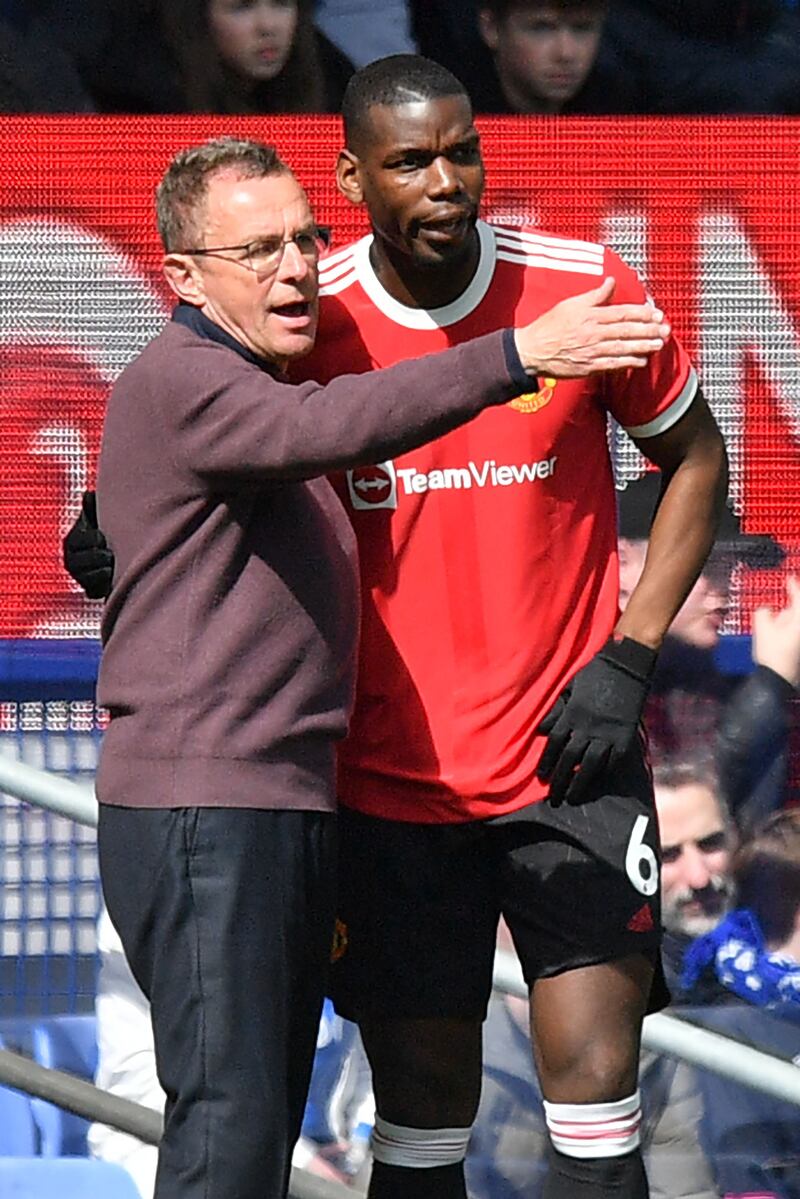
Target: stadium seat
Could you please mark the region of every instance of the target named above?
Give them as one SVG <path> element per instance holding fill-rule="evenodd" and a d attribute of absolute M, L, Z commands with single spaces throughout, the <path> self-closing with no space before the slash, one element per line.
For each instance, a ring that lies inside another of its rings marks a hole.
<path fill-rule="evenodd" d="M 139 1199 L 138 1191 L 130 1175 L 119 1165 L 86 1159 L 66 1158 L 56 1159 L 34 1158 L 0 1158 L 0 1195 L 5 1199 Z"/>
<path fill-rule="evenodd" d="M 0 1085 L 0 1156 L 28 1157 L 37 1153 L 38 1139 L 29 1097 L 23 1093 Z M 0 1036 L 0 1049 L 7 1048 Z"/>
<path fill-rule="evenodd" d="M 34 1059 L 44 1066 L 64 1071 L 93 1082 L 97 1061 L 96 1019 L 93 1014 L 54 1016 L 38 1021 L 32 1031 L 32 1050 Z M 87 1154 L 86 1139 L 90 1122 L 39 1099 L 32 1099 L 31 1105 L 40 1136 L 40 1153 L 45 1157 L 83 1156 Z"/>

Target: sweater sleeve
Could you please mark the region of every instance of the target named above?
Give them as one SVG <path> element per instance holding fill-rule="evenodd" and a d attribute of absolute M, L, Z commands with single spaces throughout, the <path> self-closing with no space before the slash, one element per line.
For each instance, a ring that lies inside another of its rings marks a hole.
<path fill-rule="evenodd" d="M 364 374 L 340 376 L 324 386 L 312 381 L 296 385 L 279 381 L 232 355 L 228 349 L 209 342 L 183 349 L 181 360 L 191 366 L 160 406 L 177 451 L 192 471 L 209 482 L 263 479 L 304 479 L 360 464 L 368 464 L 408 451 L 469 421 L 486 407 L 504 403 L 520 392 L 521 363 L 510 360 L 507 337 L 500 330 L 448 350 Z"/>

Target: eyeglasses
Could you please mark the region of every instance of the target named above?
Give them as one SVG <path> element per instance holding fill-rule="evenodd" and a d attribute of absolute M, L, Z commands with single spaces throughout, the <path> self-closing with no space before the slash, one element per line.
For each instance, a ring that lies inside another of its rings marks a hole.
<path fill-rule="evenodd" d="M 324 251 L 331 245 L 331 229 L 322 225 L 296 232 L 291 238 L 266 237 L 241 245 L 208 247 L 183 250 L 182 253 L 195 256 L 214 256 L 223 258 L 242 266 L 263 277 L 267 277 L 277 272 L 287 245 L 294 243 L 306 261 L 314 265 Z M 238 252 L 240 257 L 228 257 Z"/>

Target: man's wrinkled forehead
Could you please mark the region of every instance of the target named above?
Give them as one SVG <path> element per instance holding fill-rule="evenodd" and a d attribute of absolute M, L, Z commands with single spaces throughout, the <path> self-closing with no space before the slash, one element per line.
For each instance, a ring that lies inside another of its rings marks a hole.
<path fill-rule="evenodd" d="M 204 222 L 207 234 L 212 237 L 228 237 L 232 239 L 231 244 L 248 242 L 264 236 L 287 236 L 307 226 L 313 219 L 307 196 L 295 177 L 288 173 L 252 178 L 228 172 L 215 177 L 210 181 L 205 204 Z"/>

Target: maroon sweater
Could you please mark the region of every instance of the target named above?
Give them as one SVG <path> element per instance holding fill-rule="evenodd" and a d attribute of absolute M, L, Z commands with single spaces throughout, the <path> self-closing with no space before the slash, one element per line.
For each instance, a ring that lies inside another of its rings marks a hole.
<path fill-rule="evenodd" d="M 312 382 L 293 386 L 275 377 L 211 323 L 194 312 L 186 325 L 174 320 L 120 376 L 109 399 L 97 483 L 99 521 L 116 556 L 115 581 L 103 618 L 99 701 L 111 711 L 96 782 L 100 802 L 135 807 L 223 806 L 327 810 L 334 807 L 334 743 L 346 733 L 353 692 L 359 604 L 355 540 L 346 514 L 324 473 L 393 457 L 462 424 L 488 405 L 505 402 L 524 389 L 508 332 L 491 334 L 451 350 L 377 372 L 339 378 L 324 387 Z"/>

